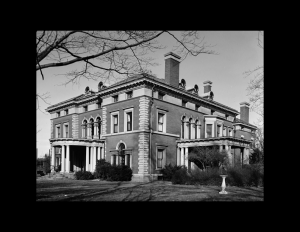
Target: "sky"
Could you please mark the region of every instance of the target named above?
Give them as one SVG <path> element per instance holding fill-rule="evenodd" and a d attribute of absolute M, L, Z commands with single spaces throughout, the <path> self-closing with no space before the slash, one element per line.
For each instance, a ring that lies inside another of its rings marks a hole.
<path fill-rule="evenodd" d="M 199 36 L 204 36 L 204 41 L 208 44 L 215 46 L 211 48 L 219 55 L 205 54 L 201 54 L 197 56 L 189 56 L 180 63 L 179 79 L 186 79 L 186 87 L 193 87 L 196 83 L 199 87 L 199 95 L 203 93 L 203 82 L 208 80 L 212 82 L 212 90 L 214 94 L 214 100 L 240 112 L 240 102 L 249 102 L 249 97 L 247 94 L 247 87 L 250 81 L 255 76 L 246 76 L 244 72 L 255 69 L 257 67 L 263 65 L 263 50 L 257 46 L 258 31 L 201 31 Z M 76 63 L 70 66 L 59 67 L 43 69 L 44 81 L 39 71 L 36 72 L 37 94 L 49 93 L 49 97 L 46 101 L 51 104 L 56 104 L 84 93 L 85 87 L 89 86 L 91 90 L 97 91 L 98 81 L 94 81 L 81 78 L 79 84 L 69 84 L 65 86 L 63 83 L 67 80 L 63 74 L 77 67 L 82 68 L 82 63 Z M 44 110 L 50 106 L 39 99 L 39 104 L 41 111 L 37 109 L 37 139 L 38 157 L 42 157 L 49 152 L 50 146 L 50 114 Z M 164 34 L 157 39 L 167 47 L 152 54 L 152 56 L 159 65 L 155 67 L 151 67 L 152 74 L 154 74 L 159 78 L 164 78 L 165 68 L 164 54 L 171 51 L 175 41 L 169 34 Z M 250 111 L 249 118 L 249 123 L 254 124 L 259 117 L 255 112 Z"/>

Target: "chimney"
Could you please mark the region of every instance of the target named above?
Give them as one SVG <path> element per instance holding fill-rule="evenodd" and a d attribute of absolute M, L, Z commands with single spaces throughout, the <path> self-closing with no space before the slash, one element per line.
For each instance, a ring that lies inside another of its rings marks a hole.
<path fill-rule="evenodd" d="M 171 52 L 164 54 L 165 58 L 165 79 L 167 83 L 173 86 L 178 88 L 179 86 L 179 66 L 181 57 Z"/>
<path fill-rule="evenodd" d="M 249 123 L 249 108 L 250 104 L 246 102 L 242 102 L 241 104 L 240 102 L 240 118 L 241 120 L 246 122 Z"/>
<path fill-rule="evenodd" d="M 204 87 L 204 93 L 210 92 L 211 90 L 212 82 L 210 81 L 205 81 L 204 83 L 203 81 Z"/>

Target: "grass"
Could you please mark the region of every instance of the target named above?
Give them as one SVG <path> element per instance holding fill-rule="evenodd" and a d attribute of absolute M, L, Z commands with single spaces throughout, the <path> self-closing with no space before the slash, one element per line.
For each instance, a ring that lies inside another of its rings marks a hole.
<path fill-rule="evenodd" d="M 99 181 L 83 180 L 62 179 L 52 180 L 46 180 L 38 179 L 36 183 L 36 200 L 39 201 L 263 201 L 264 195 L 264 190 L 260 187 L 242 188 L 230 186 L 226 188 L 227 195 L 220 195 L 221 187 L 216 186 L 172 185 L 171 182 L 163 181 L 157 181 L 150 183 L 137 183 L 128 181 L 120 182 Z"/>

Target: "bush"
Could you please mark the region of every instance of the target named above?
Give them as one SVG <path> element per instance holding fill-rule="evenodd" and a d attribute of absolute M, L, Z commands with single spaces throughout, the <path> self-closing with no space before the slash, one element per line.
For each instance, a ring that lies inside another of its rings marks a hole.
<path fill-rule="evenodd" d="M 192 181 L 190 181 L 194 184 L 206 185 L 219 186 L 222 184 L 222 179 L 220 176 L 220 172 L 219 168 L 211 168 L 204 171 L 200 171 L 202 170 L 196 169 L 191 171 L 191 177 Z"/>
<path fill-rule="evenodd" d="M 176 171 L 172 177 L 171 182 L 172 180 L 172 184 L 191 184 L 191 178 L 187 172 L 187 171 L 186 167 L 183 167 Z"/>
<path fill-rule="evenodd" d="M 87 180 L 94 179 L 94 175 L 89 171 L 76 171 L 74 177 L 75 175 L 75 179 L 80 180 Z"/>
<path fill-rule="evenodd" d="M 97 160 L 95 174 L 95 178 L 99 178 L 105 180 L 108 178 L 109 171 L 111 167 L 111 164 L 105 161 L 105 159 L 99 159 L 101 160 Z"/>
<path fill-rule="evenodd" d="M 132 171 L 130 167 L 126 165 L 119 165 L 115 166 L 110 166 L 108 170 L 109 170 L 107 177 L 107 180 L 112 181 L 131 181 L 132 175 Z"/>
<path fill-rule="evenodd" d="M 161 171 L 161 172 L 163 175 L 163 180 L 167 181 L 171 181 L 173 176 L 177 170 L 181 169 L 183 167 L 181 166 L 176 166 L 178 165 L 172 166 L 171 163 L 167 165 L 165 165 L 165 166 Z"/>

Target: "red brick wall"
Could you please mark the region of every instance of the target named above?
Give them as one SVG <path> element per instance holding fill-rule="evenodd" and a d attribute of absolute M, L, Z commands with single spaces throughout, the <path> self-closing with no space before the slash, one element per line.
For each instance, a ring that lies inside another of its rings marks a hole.
<path fill-rule="evenodd" d="M 64 123 L 68 122 L 69 124 L 69 135 L 68 137 L 72 138 L 72 114 L 68 114 L 70 115 L 60 116 L 62 117 L 52 119 L 53 121 L 53 138 L 56 138 L 55 129 L 56 125 L 60 124 L 61 130 L 62 131 L 60 133 L 62 138 L 63 134 L 63 123 Z"/>

